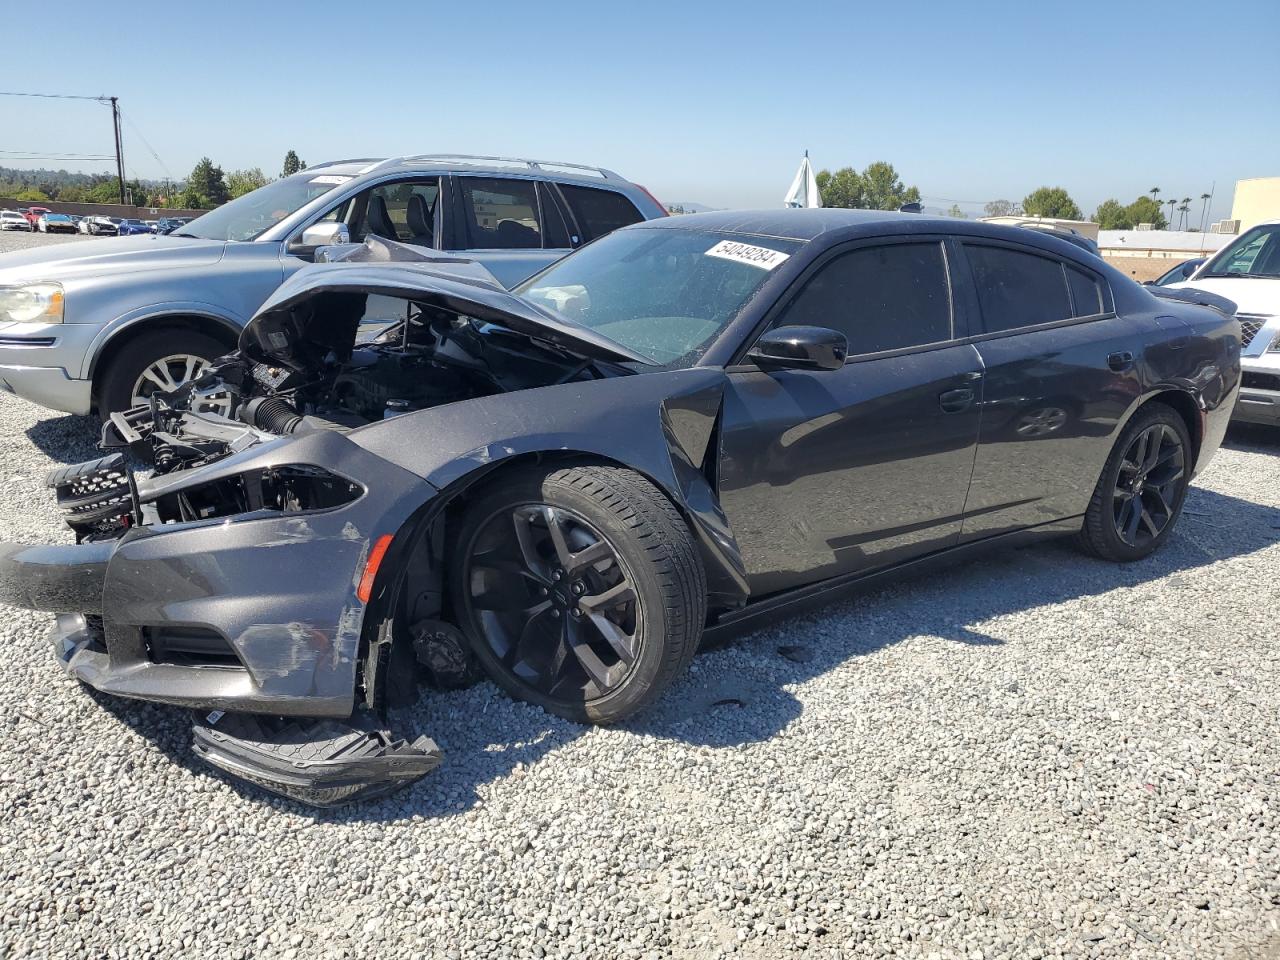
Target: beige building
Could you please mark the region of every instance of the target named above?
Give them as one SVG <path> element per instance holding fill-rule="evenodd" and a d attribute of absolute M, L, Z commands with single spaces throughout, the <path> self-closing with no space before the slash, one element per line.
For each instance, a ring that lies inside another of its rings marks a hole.
<path fill-rule="evenodd" d="M 1241 233 L 1260 222 L 1272 220 L 1280 220 L 1280 176 L 1273 176 L 1239 180 L 1236 184 L 1233 200 L 1231 219 L 1239 222 L 1238 230 Z"/>

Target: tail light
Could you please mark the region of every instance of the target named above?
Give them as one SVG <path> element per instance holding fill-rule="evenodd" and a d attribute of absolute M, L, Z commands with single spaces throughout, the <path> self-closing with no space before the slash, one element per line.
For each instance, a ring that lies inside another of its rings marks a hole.
<path fill-rule="evenodd" d="M 663 217 L 669 215 L 665 206 L 646 188 L 638 183 L 634 185 L 655 204 L 661 209 Z"/>

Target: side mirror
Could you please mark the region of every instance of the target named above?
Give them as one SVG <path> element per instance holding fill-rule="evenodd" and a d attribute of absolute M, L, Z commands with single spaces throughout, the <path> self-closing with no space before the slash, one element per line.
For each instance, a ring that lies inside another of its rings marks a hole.
<path fill-rule="evenodd" d="M 350 232 L 346 223 L 326 221 L 321 223 L 314 224 L 304 229 L 300 238 L 290 245 L 290 252 L 296 254 L 312 253 L 317 247 L 350 243 Z"/>
<path fill-rule="evenodd" d="M 844 334 L 831 329 L 811 326 L 781 326 L 766 332 L 749 351 L 748 357 L 763 369 L 834 370 L 843 368 L 848 350 L 847 339 Z"/>

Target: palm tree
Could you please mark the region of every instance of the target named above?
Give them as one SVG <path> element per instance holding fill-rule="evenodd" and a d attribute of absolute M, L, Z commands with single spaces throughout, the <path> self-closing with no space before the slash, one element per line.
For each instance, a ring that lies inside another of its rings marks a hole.
<path fill-rule="evenodd" d="M 1212 195 L 1209 193 L 1202 193 L 1201 195 L 1202 203 L 1201 232 L 1205 231 L 1207 224 L 1207 204 Z"/>
<path fill-rule="evenodd" d="M 1190 208 L 1190 204 L 1191 198 L 1188 197 L 1183 199 L 1178 208 L 1178 210 L 1181 215 L 1179 229 L 1185 229 L 1188 215 Z"/>
<path fill-rule="evenodd" d="M 1148 193 L 1152 196 L 1153 200 L 1158 200 L 1158 195 L 1162 190 L 1157 186 L 1149 189 Z"/>
<path fill-rule="evenodd" d="M 1173 226 L 1174 209 L 1176 206 L 1178 201 L 1175 199 L 1171 199 L 1165 202 L 1170 206 L 1170 212 L 1168 220 L 1168 226 L 1171 230 Z"/>

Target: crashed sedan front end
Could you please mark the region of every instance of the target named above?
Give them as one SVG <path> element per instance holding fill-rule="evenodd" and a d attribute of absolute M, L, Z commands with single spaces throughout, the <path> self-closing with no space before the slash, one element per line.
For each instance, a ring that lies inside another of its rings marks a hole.
<path fill-rule="evenodd" d="M 134 473 L 123 452 L 55 471 L 48 479 L 77 543 L 66 545 L 0 545 L 0 600 L 57 615 L 52 640 L 68 673 L 101 692 L 190 708 L 196 712 L 195 750 L 204 760 L 270 789 L 322 806 L 381 793 L 430 771 L 441 757 L 425 736 L 407 744 L 370 718 L 387 703 L 388 690 L 414 673 L 414 655 L 444 684 L 475 674 L 459 632 L 439 620 L 439 570 L 422 570 L 411 621 L 393 626 L 388 596 L 397 590 L 378 570 L 389 554 L 399 572 L 412 566 L 416 531 L 430 525 L 441 505 L 435 485 L 351 439 L 352 430 L 403 414 L 479 396 L 601 375 L 589 355 L 611 355 L 558 329 L 468 264 L 397 267 L 387 261 L 421 258 L 373 240 L 364 255 L 384 263 L 369 273 L 362 260 L 316 267 L 287 283 L 242 333 L 240 349 L 184 389 L 113 417 L 104 430 L 104 447 L 127 448 L 154 463 L 150 477 Z M 411 659 L 389 680 L 394 628 Z"/>

